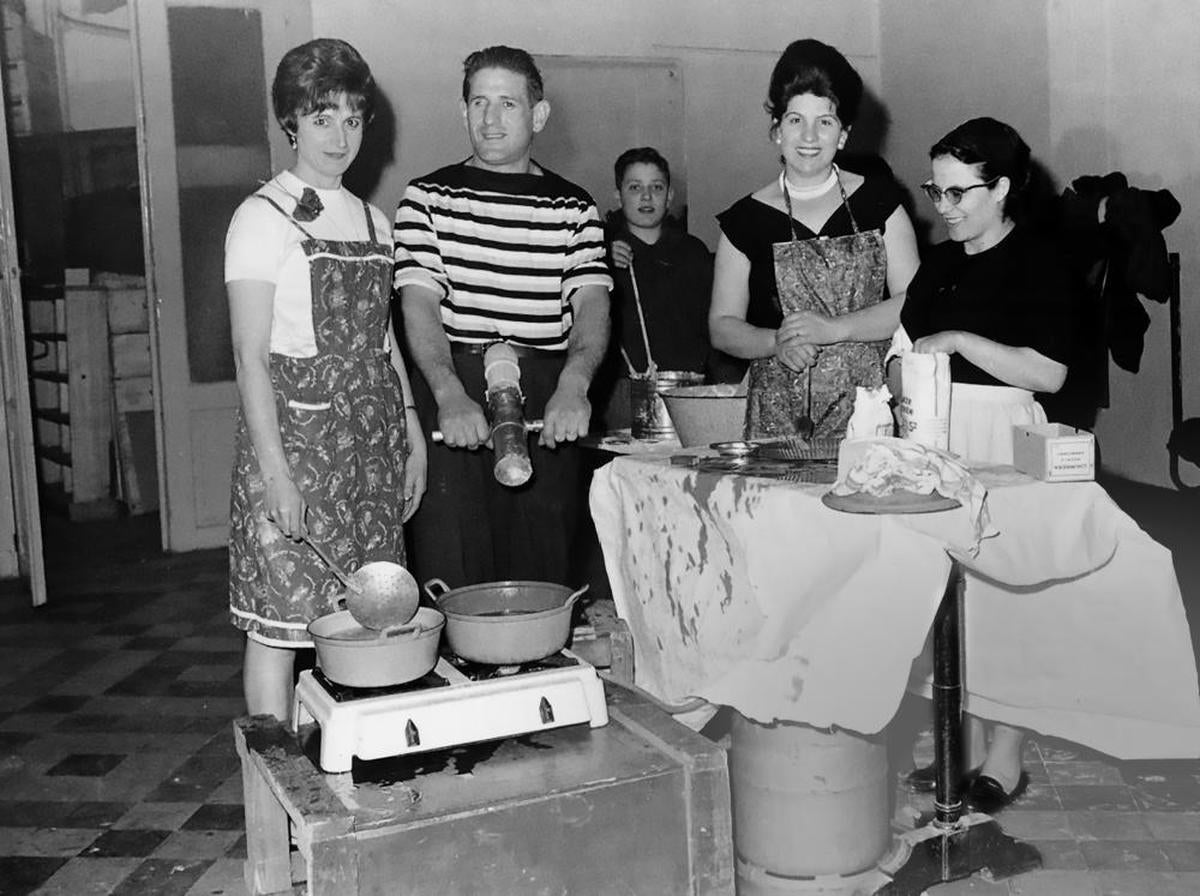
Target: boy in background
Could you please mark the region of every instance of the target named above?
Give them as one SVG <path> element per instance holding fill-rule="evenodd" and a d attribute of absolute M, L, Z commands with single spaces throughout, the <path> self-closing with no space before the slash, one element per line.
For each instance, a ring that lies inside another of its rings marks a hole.
<path fill-rule="evenodd" d="M 659 370 L 704 372 L 710 381 L 738 380 L 741 373 L 727 369 L 729 361 L 710 347 L 707 322 L 712 280 L 712 255 L 703 242 L 688 233 L 667 216 L 673 197 L 669 162 L 652 147 L 629 148 L 617 158 L 614 168 L 618 209 L 608 216 L 607 236 L 614 283 L 611 305 L 613 337 L 604 377 L 612 391 L 604 415 L 604 428 L 613 429 L 629 426 L 629 363 L 637 373 L 644 373 L 649 365 L 634 290 L 635 277 L 652 358 Z"/>

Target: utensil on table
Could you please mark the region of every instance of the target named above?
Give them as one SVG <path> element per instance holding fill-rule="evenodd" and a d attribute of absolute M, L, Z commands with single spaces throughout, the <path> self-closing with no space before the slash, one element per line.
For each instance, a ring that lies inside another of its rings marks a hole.
<path fill-rule="evenodd" d="M 815 424 L 811 416 L 812 394 L 811 380 L 812 376 L 812 364 L 805 367 L 805 411 L 796 421 L 796 427 L 797 435 L 806 441 L 811 440 L 815 429 Z"/>

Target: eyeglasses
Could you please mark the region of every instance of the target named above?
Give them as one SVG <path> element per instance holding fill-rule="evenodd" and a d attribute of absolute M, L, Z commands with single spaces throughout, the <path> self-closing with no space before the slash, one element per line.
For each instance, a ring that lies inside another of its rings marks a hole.
<path fill-rule="evenodd" d="M 968 191 L 980 188 L 989 188 L 995 185 L 1000 178 L 996 177 L 986 182 L 963 187 L 954 186 L 943 189 L 930 182 L 926 182 L 920 185 L 920 188 L 935 206 L 944 196 L 951 206 L 958 206 L 964 195 Z"/>

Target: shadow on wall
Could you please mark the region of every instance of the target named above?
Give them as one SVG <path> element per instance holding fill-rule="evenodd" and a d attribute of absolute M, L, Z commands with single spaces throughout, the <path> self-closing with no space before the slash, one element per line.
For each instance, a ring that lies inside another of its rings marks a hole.
<path fill-rule="evenodd" d="M 882 101 L 868 88 L 864 88 L 857 120 L 853 126 L 846 148 L 838 156 L 837 163 L 846 169 L 860 174 L 893 177 L 903 194 L 902 204 L 915 229 L 919 246 L 923 247 L 929 244 L 932 226 L 927 216 L 922 216 L 916 202 L 915 185 L 900 181 L 882 154 L 891 124 L 891 117 Z"/>
<path fill-rule="evenodd" d="M 365 131 L 363 142 L 358 157 L 343 178 L 343 185 L 357 196 L 369 200 L 378 187 L 384 172 L 394 161 L 394 148 L 398 139 L 398 126 L 394 107 L 383 91 L 377 91 L 374 118 Z M 390 218 L 395 208 L 380 207 Z M 390 239 L 390 234 L 384 236 Z"/>

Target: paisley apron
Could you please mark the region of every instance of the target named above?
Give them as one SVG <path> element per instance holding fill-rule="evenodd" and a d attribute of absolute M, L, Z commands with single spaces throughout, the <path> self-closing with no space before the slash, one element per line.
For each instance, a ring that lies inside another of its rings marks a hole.
<path fill-rule="evenodd" d="M 378 242 L 370 208 L 363 202 L 369 233 L 368 241 L 317 240 L 270 198 L 261 195 L 306 236 L 301 245 L 309 264 L 316 356 L 307 359 L 271 354 L 270 371 L 283 447 L 293 480 L 308 503 L 307 522 L 311 539 L 325 546 L 338 565 L 351 570 L 370 560 L 404 561 L 402 530 L 404 468 L 407 450 L 401 385 L 384 346 L 389 316 L 392 260 L 388 247 Z M 265 488 L 243 414 L 239 412 L 232 494 L 230 549 L 230 608 L 233 623 L 262 643 L 295 647 L 312 645 L 306 627 L 309 621 L 336 609 L 342 586 L 307 544 L 290 542 L 265 515 Z"/>
<path fill-rule="evenodd" d="M 883 360 L 888 341 L 850 342 L 821 346 L 811 371 L 811 383 L 806 383 L 806 372 L 792 372 L 774 356 L 754 360 L 749 368 L 746 438 L 797 435 L 797 419 L 808 414 L 815 423 L 813 438 L 842 438 L 853 407 L 856 386 L 875 387 L 883 383 Z M 886 253 L 881 230 L 860 232 L 839 175 L 837 184 L 853 230 L 848 236 L 802 238 L 798 232 L 786 186 L 782 189 L 793 239 L 772 245 L 779 307 L 783 315 L 807 309 L 834 317 L 872 306 L 882 300 L 886 281 Z M 807 400 L 811 388 L 811 412 Z"/>

